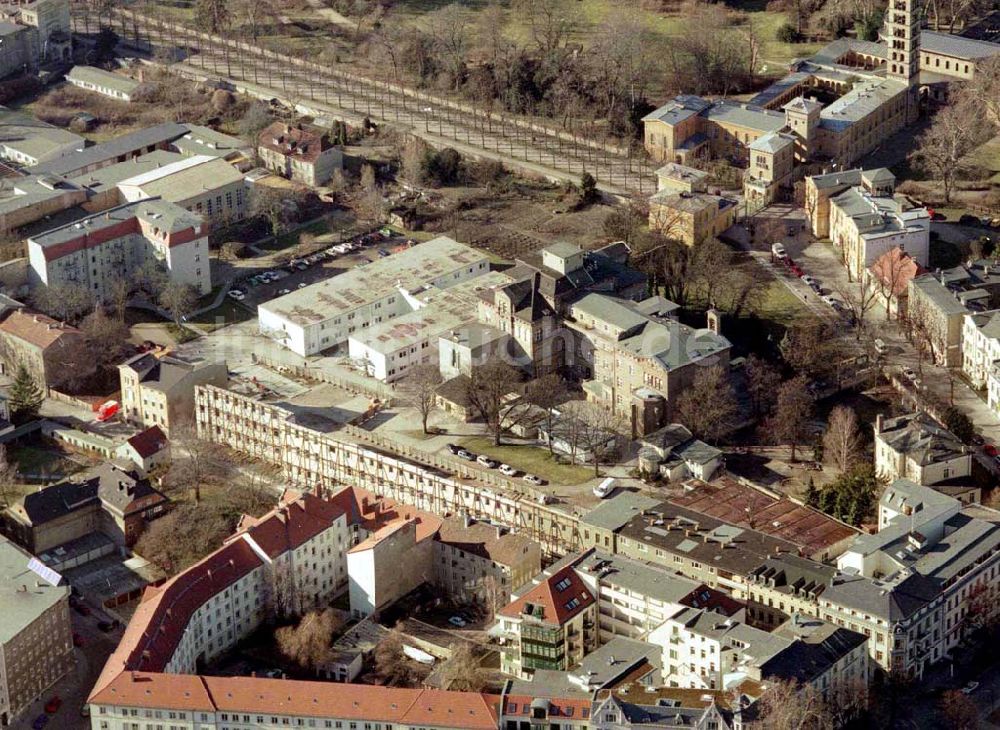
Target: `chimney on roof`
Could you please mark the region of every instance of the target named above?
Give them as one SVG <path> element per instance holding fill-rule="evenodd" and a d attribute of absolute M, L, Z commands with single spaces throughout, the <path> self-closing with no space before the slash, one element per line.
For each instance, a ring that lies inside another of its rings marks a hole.
<path fill-rule="evenodd" d="M 880 413 L 876 415 L 875 426 L 875 434 L 879 434 L 882 430 L 883 420 L 883 415 Z"/>
<path fill-rule="evenodd" d="M 465 528 L 471 527 L 474 523 L 474 519 L 468 513 L 464 513 L 463 518 L 463 523 Z"/>
<path fill-rule="evenodd" d="M 504 528 L 500 525 L 495 525 L 496 537 L 499 541 L 505 534 Z"/>
<path fill-rule="evenodd" d="M 314 496 L 321 498 L 323 497 L 323 488 L 321 482 L 316 482 L 314 489 Z"/>

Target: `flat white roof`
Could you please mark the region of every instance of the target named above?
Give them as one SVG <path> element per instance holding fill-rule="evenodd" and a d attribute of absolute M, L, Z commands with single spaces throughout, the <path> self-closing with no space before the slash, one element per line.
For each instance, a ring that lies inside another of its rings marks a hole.
<path fill-rule="evenodd" d="M 382 299 L 394 290 L 401 288 L 412 291 L 450 273 L 488 261 L 485 253 L 445 236 L 441 236 L 424 243 L 417 244 L 401 252 L 378 260 L 277 298 L 258 306 L 258 312 L 271 314 L 292 324 L 304 327 L 321 323 Z"/>

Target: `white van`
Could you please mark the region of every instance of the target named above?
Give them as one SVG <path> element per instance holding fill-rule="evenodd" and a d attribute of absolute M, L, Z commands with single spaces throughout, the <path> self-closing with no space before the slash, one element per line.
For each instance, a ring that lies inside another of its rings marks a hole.
<path fill-rule="evenodd" d="M 773 243 L 771 247 L 771 251 L 774 256 L 779 258 L 783 258 L 787 255 L 786 250 L 782 243 Z"/>
<path fill-rule="evenodd" d="M 593 494 L 597 497 L 603 499 L 610 495 L 614 487 L 614 478 L 607 478 L 593 488 Z"/>

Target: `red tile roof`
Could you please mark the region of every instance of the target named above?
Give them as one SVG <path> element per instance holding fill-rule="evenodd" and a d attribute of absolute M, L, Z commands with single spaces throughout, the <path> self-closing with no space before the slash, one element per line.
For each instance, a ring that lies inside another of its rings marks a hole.
<path fill-rule="evenodd" d="M 108 661 L 95 687 L 95 692 L 124 670 L 161 671 L 171 659 L 192 614 L 213 596 L 262 565 L 262 561 L 246 542 L 239 540 L 228 544 L 156 588 L 148 588 L 127 627 L 117 648 Z"/>
<path fill-rule="evenodd" d="M 59 341 L 62 337 L 66 336 L 76 339 L 82 339 L 83 335 L 77 328 L 38 312 L 18 309 L 10 312 L 0 323 L 0 332 L 16 337 L 37 347 L 44 350 Z"/>
<path fill-rule="evenodd" d="M 277 121 L 268 126 L 259 134 L 258 141 L 259 145 L 283 155 L 310 162 L 315 162 L 323 151 L 330 149 L 332 146 L 326 136 L 298 126 L 287 125 L 283 122 Z"/>
<path fill-rule="evenodd" d="M 500 699 L 497 695 L 350 684 L 243 677 L 220 677 L 158 674 L 123 671 L 91 696 L 89 702 L 96 704 L 211 712 L 248 713 L 307 716 L 388 723 L 408 727 L 437 727 L 458 730 L 497 730 Z"/>
<path fill-rule="evenodd" d="M 563 568 L 534 587 L 500 610 L 501 615 L 514 618 L 530 613 L 546 623 L 562 625 L 593 604 L 596 600 L 571 565 Z M 538 609 L 542 610 L 542 616 L 537 615 Z M 532 611 L 526 609 L 530 604 Z"/>
<path fill-rule="evenodd" d="M 907 292 L 909 281 L 927 271 L 906 252 L 896 247 L 885 252 L 871 265 L 870 270 L 873 275 L 883 286 L 892 288 L 892 296 L 898 296 Z"/>
<path fill-rule="evenodd" d="M 154 455 L 164 448 L 168 443 L 167 437 L 159 426 L 154 425 L 128 439 L 127 443 L 133 447 L 138 455 L 142 458 L 148 458 Z"/>
<path fill-rule="evenodd" d="M 725 477 L 710 484 L 692 480 L 683 494 L 669 498 L 670 503 L 710 516 L 725 522 L 786 540 L 804 549 L 811 555 L 828 549 L 858 534 L 857 530 L 823 513 L 785 498 L 772 496 L 752 487 L 742 484 L 731 478 Z"/>
<path fill-rule="evenodd" d="M 241 519 L 244 529 L 232 535 L 229 541 L 237 540 L 244 536 L 249 537 L 264 553 L 273 558 L 291 549 L 295 549 L 330 527 L 344 512 L 337 503 L 307 493 L 301 495 L 293 501 L 284 503 L 255 521 L 247 528 Z"/>
<path fill-rule="evenodd" d="M 511 694 L 504 697 L 502 715 L 505 719 L 510 718 L 529 715 L 531 704 L 537 699 L 542 699 L 548 703 L 550 717 L 562 717 L 578 720 L 588 720 L 592 704 L 590 699 L 557 697 L 550 697 L 538 698 L 528 695 L 519 695 Z"/>

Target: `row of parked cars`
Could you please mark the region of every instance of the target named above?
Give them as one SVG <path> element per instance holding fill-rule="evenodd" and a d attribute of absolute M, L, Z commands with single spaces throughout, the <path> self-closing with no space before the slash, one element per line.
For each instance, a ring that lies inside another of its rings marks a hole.
<path fill-rule="evenodd" d="M 820 295 L 821 300 L 833 308 L 838 311 L 842 311 L 843 307 L 842 303 L 829 293 L 824 293 L 820 282 L 814 277 L 806 273 L 788 254 L 783 244 L 779 243 L 773 243 L 771 249 L 772 255 L 785 265 L 791 273 L 799 278 L 816 293 Z"/>
<path fill-rule="evenodd" d="M 361 249 L 370 245 L 377 245 L 394 235 L 393 231 L 387 227 L 363 235 L 357 236 L 353 240 L 334 245 L 304 257 L 291 259 L 286 267 L 266 271 L 253 275 L 233 286 L 227 294 L 231 298 L 237 301 L 244 301 L 250 288 L 265 284 L 274 283 L 296 272 L 304 271 L 326 259 L 333 259 Z M 380 257 L 389 256 L 390 252 L 384 248 L 379 248 L 377 252 Z M 278 291 L 279 295 L 288 294 L 292 290 L 285 288 Z M 297 285 L 299 289 L 308 285 L 304 282 Z"/>
<path fill-rule="evenodd" d="M 515 477 L 521 474 L 519 470 L 507 464 L 501 462 L 486 455 L 479 455 L 450 442 L 447 446 L 448 451 L 453 455 L 464 460 L 477 463 L 489 469 L 497 469 L 506 476 Z M 529 473 L 525 473 L 520 476 L 524 481 L 537 486 L 543 485 L 545 483 L 543 479 Z"/>

